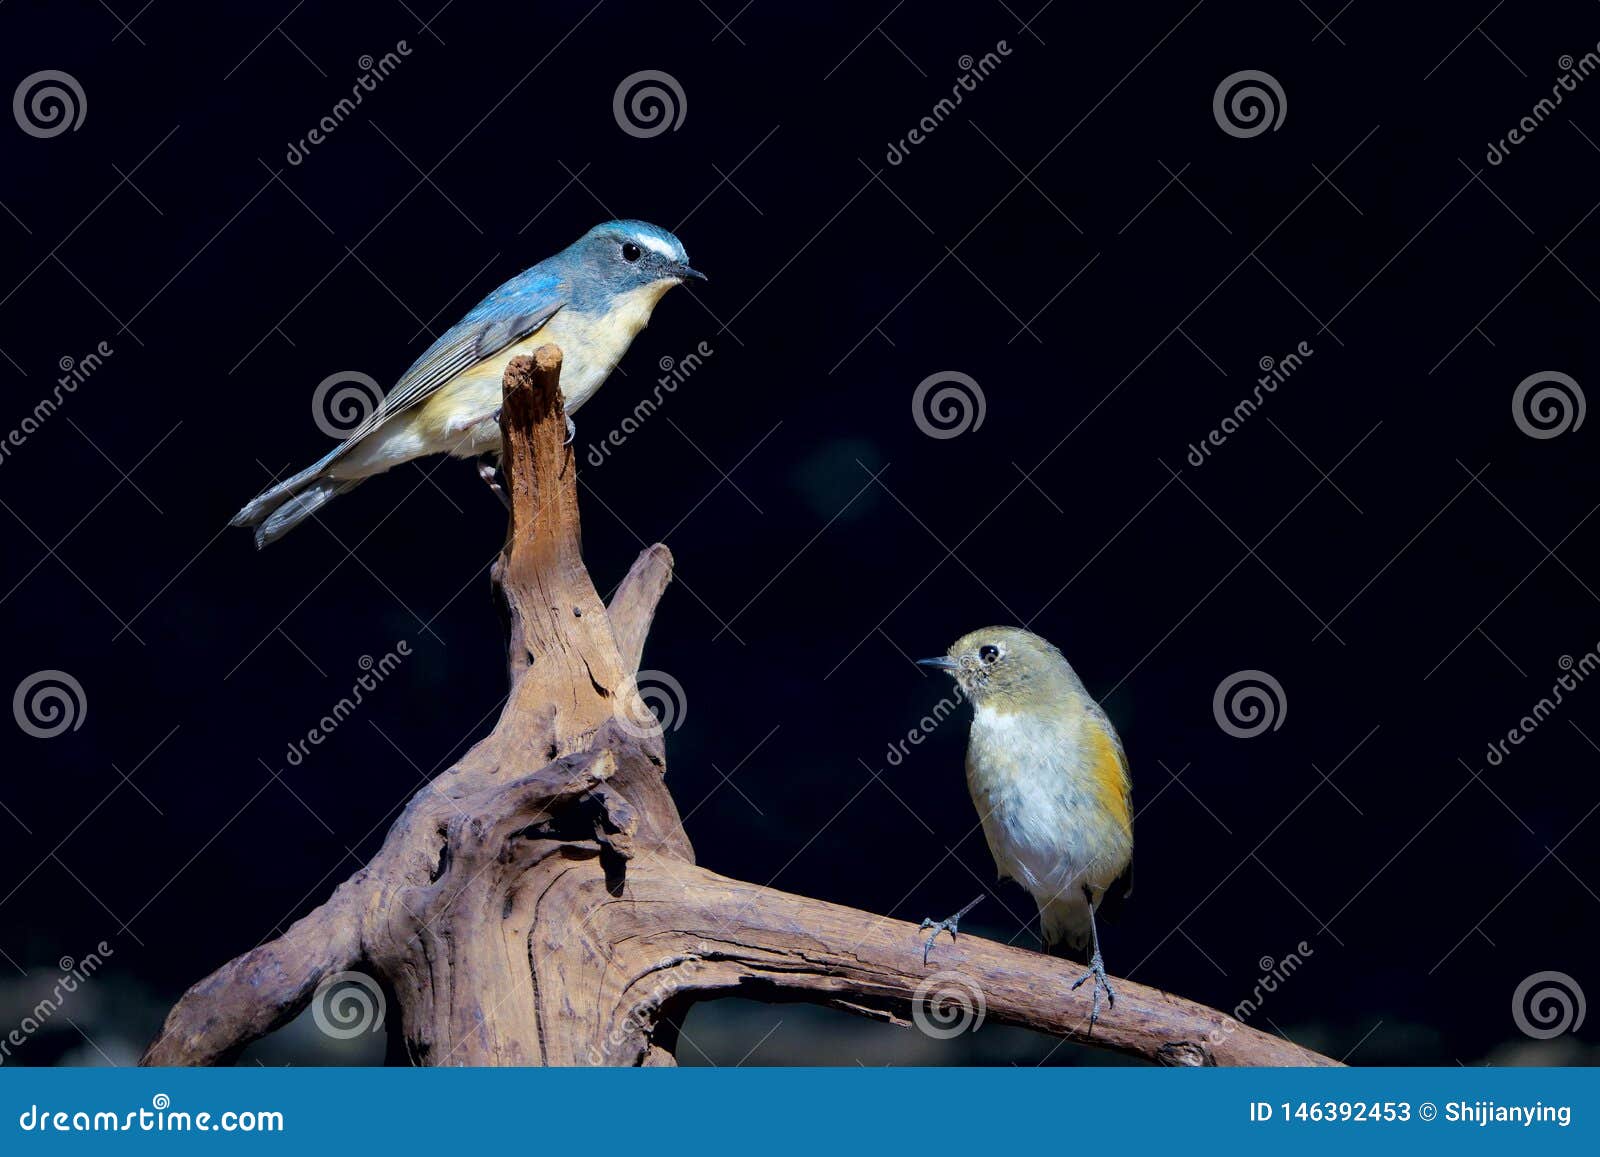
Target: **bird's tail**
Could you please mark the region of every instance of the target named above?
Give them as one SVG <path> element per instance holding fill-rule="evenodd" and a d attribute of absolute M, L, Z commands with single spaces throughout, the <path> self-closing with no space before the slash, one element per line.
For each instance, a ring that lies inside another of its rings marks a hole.
<path fill-rule="evenodd" d="M 290 478 L 269 488 L 256 497 L 235 515 L 230 525 L 255 528 L 255 545 L 260 549 L 282 537 L 330 500 L 358 485 L 363 478 L 337 479 L 328 476 L 325 472 L 329 459 L 325 458 Z"/>

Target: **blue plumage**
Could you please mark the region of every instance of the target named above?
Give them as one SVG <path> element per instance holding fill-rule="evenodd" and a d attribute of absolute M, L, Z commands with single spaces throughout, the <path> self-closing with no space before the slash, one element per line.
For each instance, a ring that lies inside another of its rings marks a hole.
<path fill-rule="evenodd" d="M 681 242 L 668 231 L 638 220 L 620 220 L 597 225 L 571 246 L 500 285 L 432 344 L 341 444 L 311 466 L 259 495 L 236 515 L 232 525 L 255 527 L 258 548 L 276 540 L 335 496 L 401 462 L 434 453 L 470 456 L 499 452 L 499 433 L 493 417 L 499 404 L 501 375 L 511 358 L 549 341 L 563 348 L 562 388 L 569 417 L 598 389 L 648 320 L 654 305 L 667 290 L 700 273 L 691 268 Z"/>

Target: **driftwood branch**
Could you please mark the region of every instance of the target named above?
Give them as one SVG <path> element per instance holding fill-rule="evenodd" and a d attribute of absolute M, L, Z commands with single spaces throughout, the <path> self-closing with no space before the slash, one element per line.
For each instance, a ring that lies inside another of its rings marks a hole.
<path fill-rule="evenodd" d="M 548 345 L 507 367 L 501 420 L 511 512 L 508 540 L 490 575 L 507 628 L 511 694 L 494 731 L 410 801 L 372 862 L 281 936 L 228 963 L 184 993 L 143 1059 L 146 1064 L 216 1064 L 303 1011 L 325 979 L 353 968 L 378 975 L 396 997 L 407 1054 L 420 1064 L 673 1064 L 681 1015 L 693 1001 L 730 995 L 825 1004 L 902 1025 L 921 1015 L 941 1024 L 961 1004 L 995 1022 L 1013 1024 L 1171 1064 L 1331 1065 L 1327 1058 L 1237 1023 L 1219 1011 L 1125 980 L 1115 980 L 1117 1001 L 1090 1031 L 1088 989 L 1070 989 L 1080 968 L 1049 956 L 969 936 L 939 944 L 925 966 L 921 932 L 911 924 L 726 878 L 698 867 L 666 783 L 662 738 L 633 686 L 649 627 L 671 575 L 671 553 L 661 544 L 644 550 L 606 606 L 581 561 L 574 456 L 565 444 L 559 351 Z"/>

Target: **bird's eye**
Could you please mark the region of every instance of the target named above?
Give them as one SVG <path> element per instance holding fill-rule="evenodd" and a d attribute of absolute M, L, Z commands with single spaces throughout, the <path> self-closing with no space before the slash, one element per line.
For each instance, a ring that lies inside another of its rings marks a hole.
<path fill-rule="evenodd" d="M 991 664 L 998 660 L 1000 653 L 999 648 L 993 645 L 983 645 L 979 651 L 979 657 L 985 663 Z"/>
<path fill-rule="evenodd" d="M 624 260 L 630 262 L 637 262 L 641 256 L 642 252 L 639 246 L 632 242 L 625 242 L 622 246 L 621 252 Z"/>

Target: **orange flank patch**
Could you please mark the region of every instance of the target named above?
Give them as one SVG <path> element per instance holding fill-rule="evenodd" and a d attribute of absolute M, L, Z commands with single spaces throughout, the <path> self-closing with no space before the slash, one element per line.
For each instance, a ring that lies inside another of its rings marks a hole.
<path fill-rule="evenodd" d="M 1131 832 L 1131 819 L 1126 771 L 1111 736 L 1101 727 L 1090 726 L 1089 752 L 1092 760 L 1092 778 L 1100 804 L 1125 832 Z"/>

